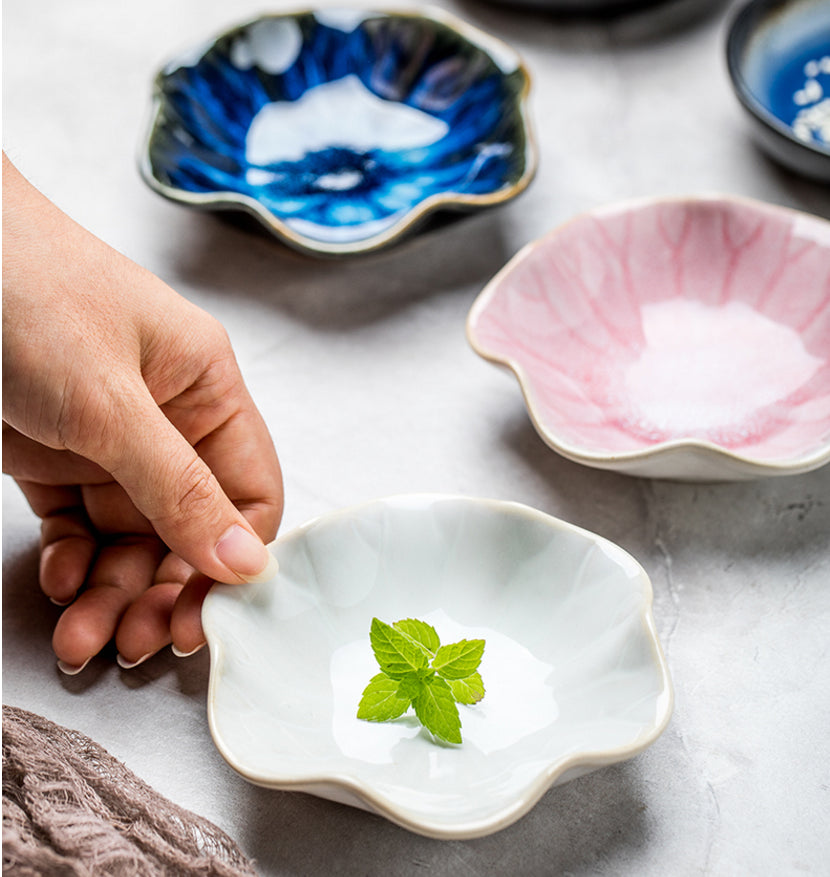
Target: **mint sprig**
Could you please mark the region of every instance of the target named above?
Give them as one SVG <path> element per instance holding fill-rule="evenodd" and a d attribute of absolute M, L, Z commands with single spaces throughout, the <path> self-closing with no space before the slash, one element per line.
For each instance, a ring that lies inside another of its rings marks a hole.
<path fill-rule="evenodd" d="M 436 737 L 450 743 L 461 743 L 461 721 L 456 703 L 473 705 L 485 696 L 485 688 L 478 669 L 486 642 L 481 639 L 465 640 L 443 646 L 435 629 L 426 622 L 411 618 L 400 620 L 391 625 L 373 617 L 370 630 L 370 641 L 381 672 L 373 676 L 363 691 L 357 713 L 359 719 L 376 722 L 390 721 L 404 714 L 412 707 L 421 724 Z"/>

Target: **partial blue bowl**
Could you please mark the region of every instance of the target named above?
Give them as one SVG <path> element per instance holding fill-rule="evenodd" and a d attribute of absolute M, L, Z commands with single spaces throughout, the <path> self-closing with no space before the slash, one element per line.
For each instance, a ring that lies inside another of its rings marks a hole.
<path fill-rule="evenodd" d="M 519 56 L 508 45 L 439 10 L 412 13 L 333 9 L 264 16 L 230 30 L 167 64 L 156 77 L 151 120 L 140 155 L 141 175 L 157 193 L 188 206 L 209 210 L 246 210 L 286 244 L 313 254 L 344 255 L 376 250 L 412 231 L 427 215 L 439 209 L 472 210 L 502 203 L 523 192 L 535 173 L 536 153 L 527 118 L 529 76 Z"/>
<path fill-rule="evenodd" d="M 729 73 L 737 96 L 752 120 L 754 133 L 759 144 L 772 158 L 799 174 L 824 181 L 830 181 L 830 2 L 826 0 L 753 0 L 739 10 L 729 28 L 726 50 Z"/>

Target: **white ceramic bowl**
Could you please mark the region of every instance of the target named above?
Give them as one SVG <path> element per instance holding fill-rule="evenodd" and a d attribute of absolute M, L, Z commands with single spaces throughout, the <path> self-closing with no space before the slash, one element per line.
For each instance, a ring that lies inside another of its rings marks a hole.
<path fill-rule="evenodd" d="M 474 349 L 485 358 L 512 370 L 517 375 L 532 420 L 543 439 L 560 454 L 583 464 L 637 475 L 690 480 L 727 480 L 802 473 L 830 462 L 830 223 L 818 217 L 748 199 L 703 196 L 672 199 L 651 199 L 610 206 L 577 217 L 519 252 L 482 292 L 468 315 L 467 334 Z"/>
<path fill-rule="evenodd" d="M 650 581 L 635 559 L 611 542 L 517 503 L 428 495 L 380 500 L 322 517 L 279 538 L 273 545 L 281 570 L 272 582 L 241 587 L 215 586 L 204 603 L 203 622 L 212 655 L 208 715 L 215 744 L 232 767 L 253 783 L 278 789 L 303 791 L 371 810 L 412 831 L 438 838 L 473 838 L 504 828 L 527 812 L 551 786 L 638 753 L 654 741 L 669 722 L 673 691 L 652 619 Z M 487 644 L 480 670 L 488 693 L 476 707 L 462 707 L 462 745 L 437 744 L 411 715 L 380 725 L 355 718 L 362 689 L 377 669 L 368 638 L 373 616 L 388 622 L 415 616 L 434 625 L 443 643 L 482 636 Z"/>

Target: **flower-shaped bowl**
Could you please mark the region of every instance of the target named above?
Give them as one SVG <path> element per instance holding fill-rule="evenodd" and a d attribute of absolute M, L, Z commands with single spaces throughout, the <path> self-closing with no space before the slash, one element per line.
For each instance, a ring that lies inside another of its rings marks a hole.
<path fill-rule="evenodd" d="M 152 117 L 140 158 L 141 175 L 156 192 L 194 208 L 247 210 L 282 241 L 310 254 L 346 255 L 376 249 L 396 241 L 439 207 L 465 211 L 502 203 L 524 190 L 535 172 L 536 158 L 526 115 L 529 78 L 519 57 L 508 45 L 439 10 L 417 13 L 335 8 L 265 16 L 237 27 L 167 64 L 156 77 Z"/>
<path fill-rule="evenodd" d="M 416 495 L 383 499 L 326 515 L 279 538 L 273 545 L 281 570 L 271 582 L 240 587 L 214 586 L 203 606 L 203 621 L 211 656 L 208 714 L 213 740 L 228 763 L 251 782 L 276 789 L 303 791 L 373 811 L 414 832 L 438 838 L 470 838 L 494 832 L 521 818 L 553 785 L 639 753 L 657 738 L 669 720 L 674 696 L 653 621 L 651 584 L 640 565 L 622 549 L 595 535 L 520 504 L 459 497 Z M 408 715 L 384 724 L 355 718 L 363 688 L 378 670 L 368 638 L 373 616 L 390 623 L 412 616 L 432 624 L 444 644 L 467 638 L 486 639 L 480 670 L 487 693 L 476 706 L 462 706 L 462 744 L 441 744 Z"/>
<path fill-rule="evenodd" d="M 807 214 L 746 199 L 702 196 L 693 198 L 655 199 L 610 206 L 578 216 L 518 253 L 479 295 L 468 316 L 467 337 L 478 354 L 515 372 L 531 417 L 542 438 L 558 453 L 582 464 L 638 475 L 686 480 L 735 480 L 806 472 L 830 461 L 830 222 Z"/>
<path fill-rule="evenodd" d="M 830 5 L 824 0 L 752 0 L 737 13 L 729 29 L 726 52 L 729 72 L 736 95 L 747 112 L 758 143 L 769 155 L 793 171 L 824 181 L 830 181 Z"/>

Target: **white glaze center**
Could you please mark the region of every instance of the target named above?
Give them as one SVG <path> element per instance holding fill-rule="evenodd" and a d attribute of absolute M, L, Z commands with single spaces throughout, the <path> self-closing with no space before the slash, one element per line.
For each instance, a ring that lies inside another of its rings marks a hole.
<path fill-rule="evenodd" d="M 626 393 L 640 420 L 668 432 L 689 433 L 743 422 L 760 409 L 786 397 L 801 387 L 821 367 L 822 361 L 808 353 L 796 331 L 770 319 L 741 302 L 733 301 L 721 307 L 709 306 L 697 301 L 674 299 L 644 306 L 642 314 L 645 345 L 641 355 L 626 371 L 624 379 Z"/>
<path fill-rule="evenodd" d="M 299 161 L 307 154 L 331 147 L 343 147 L 360 153 L 375 149 L 394 151 L 421 148 L 439 141 L 450 130 L 445 122 L 413 107 L 382 99 L 367 89 L 356 75 L 349 75 L 338 80 L 321 84 L 310 89 L 297 101 L 279 101 L 265 105 L 253 119 L 246 138 L 246 159 L 253 164 L 265 165 L 282 161 Z"/>
<path fill-rule="evenodd" d="M 486 644 L 480 670 L 486 691 L 484 699 L 474 706 L 460 706 L 463 748 L 474 747 L 485 755 L 507 748 L 526 736 L 554 723 L 560 713 L 551 684 L 552 666 L 537 659 L 515 640 L 491 629 L 461 627 L 440 610 L 423 617 L 435 627 L 444 644 L 466 638 L 485 638 Z M 385 723 L 366 722 L 355 717 L 363 688 L 379 670 L 368 640 L 368 629 L 366 637 L 343 646 L 333 653 L 330 666 L 334 701 L 333 716 L 333 737 L 344 755 L 366 762 L 381 764 L 395 762 L 397 748 L 423 743 L 430 747 L 430 772 L 438 776 L 448 768 L 456 749 L 436 745 L 426 740 L 412 740 L 420 734 L 420 725 L 413 712 L 394 721 Z"/>

